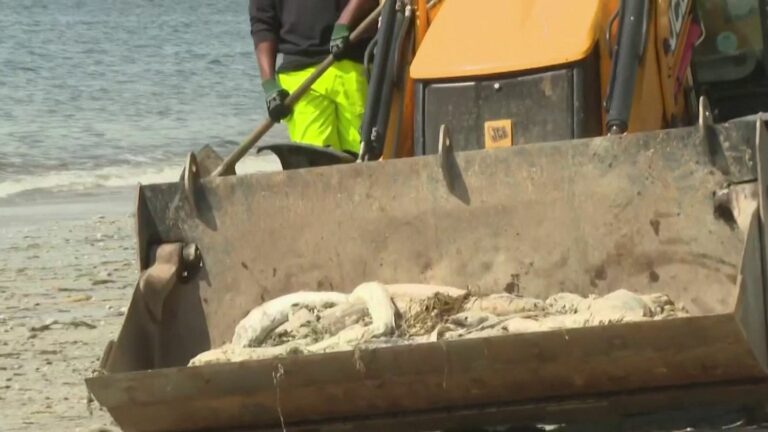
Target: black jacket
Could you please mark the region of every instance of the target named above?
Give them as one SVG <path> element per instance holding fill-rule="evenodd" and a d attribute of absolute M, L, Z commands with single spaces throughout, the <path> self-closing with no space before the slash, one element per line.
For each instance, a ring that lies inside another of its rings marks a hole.
<path fill-rule="evenodd" d="M 277 42 L 277 51 L 284 56 L 278 71 L 289 71 L 301 69 L 318 64 L 329 54 L 329 45 L 333 27 L 349 0 L 250 0 L 249 9 L 252 36 L 255 46 L 265 41 L 273 40 Z M 345 58 L 359 62 L 363 62 L 363 56 L 370 37 L 350 46 Z M 377 2 L 371 1 L 371 9 L 364 12 L 365 17 L 374 10 Z"/>

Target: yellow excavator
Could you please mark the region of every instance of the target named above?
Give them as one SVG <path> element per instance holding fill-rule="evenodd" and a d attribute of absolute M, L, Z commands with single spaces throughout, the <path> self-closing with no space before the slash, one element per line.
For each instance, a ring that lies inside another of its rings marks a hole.
<path fill-rule="evenodd" d="M 139 186 L 136 207 L 136 244 L 141 275 L 119 336 L 104 349 L 101 374 L 85 380 L 91 393 L 125 431 L 339 431 L 344 430 L 425 431 L 535 424 L 600 424 L 612 430 L 650 430 L 760 413 L 768 401 L 768 225 L 768 139 L 760 113 L 768 103 L 768 57 L 764 56 L 768 7 L 764 0 L 383 0 L 378 10 L 378 32 L 368 52 L 369 90 L 359 158 L 293 143 L 260 146 L 278 155 L 284 171 L 235 175 L 234 164 L 242 154 L 224 159 L 208 147 L 189 155 L 180 182 Z M 347 291 L 370 280 L 467 287 L 474 293 L 513 292 L 542 299 L 559 292 L 603 295 L 621 288 L 644 294 L 663 292 L 690 312 L 686 317 L 561 330 L 191 367 L 185 367 L 193 356 L 229 341 L 238 322 L 257 304 L 299 290 Z"/>

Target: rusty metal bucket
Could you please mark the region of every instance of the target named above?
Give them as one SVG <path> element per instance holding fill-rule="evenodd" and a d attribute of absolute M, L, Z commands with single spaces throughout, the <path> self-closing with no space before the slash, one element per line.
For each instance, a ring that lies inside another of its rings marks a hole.
<path fill-rule="evenodd" d="M 106 374 L 86 380 L 90 391 L 126 431 L 277 430 L 423 430 L 447 424 L 560 420 L 575 417 L 626 413 L 694 403 L 758 402 L 768 397 L 764 387 L 767 372 L 764 213 L 768 150 L 765 130 L 758 120 L 648 133 L 452 154 L 448 145 L 440 155 L 380 162 L 204 179 L 190 191 L 178 183 L 141 186 L 138 193 L 137 238 L 144 279 L 161 264 L 178 269 L 164 284 L 139 283 L 117 341 L 106 351 L 103 364 Z M 542 298 L 561 291 L 601 295 L 622 287 L 640 293 L 664 292 L 689 310 L 691 317 L 477 339 L 442 342 L 189 368 L 183 366 L 195 355 L 230 340 L 235 325 L 256 305 L 289 292 L 312 289 L 348 291 L 369 280 L 442 284 L 490 293 L 517 286 L 523 295 Z"/>

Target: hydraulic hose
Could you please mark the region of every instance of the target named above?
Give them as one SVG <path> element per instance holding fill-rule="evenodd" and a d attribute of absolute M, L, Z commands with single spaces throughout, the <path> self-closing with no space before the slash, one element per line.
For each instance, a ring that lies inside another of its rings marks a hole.
<path fill-rule="evenodd" d="M 381 94 L 387 67 L 387 58 L 393 39 L 397 0 L 384 0 L 380 26 L 376 36 L 377 41 L 374 53 L 373 66 L 369 82 L 364 114 L 361 126 L 361 144 L 359 160 L 367 160 L 369 150 L 372 146 L 373 136 L 377 115 L 381 106 L 379 95 Z"/>
<path fill-rule="evenodd" d="M 649 7 L 648 0 L 623 0 L 620 6 L 617 44 L 614 51 L 611 77 L 605 103 L 606 115 L 606 128 L 609 134 L 622 134 L 628 130 L 629 122 L 637 78 L 637 73 L 644 50 L 647 35 L 646 30 L 648 23 Z"/>
<path fill-rule="evenodd" d="M 393 32 L 393 43 L 390 44 L 388 53 L 386 56 L 386 66 L 384 70 L 383 83 L 380 96 L 378 99 L 379 110 L 376 116 L 376 120 L 372 132 L 371 147 L 367 149 L 364 160 L 377 159 L 381 157 L 388 132 L 388 124 L 391 111 L 390 106 L 392 101 L 394 81 L 396 73 L 394 65 L 397 61 L 398 53 L 398 45 L 396 42 L 404 28 L 405 20 L 404 8 L 400 8 L 396 14 Z"/>
<path fill-rule="evenodd" d="M 402 74 L 401 66 L 403 46 L 409 34 L 409 30 L 411 29 L 411 24 L 413 19 L 412 8 L 408 6 L 405 10 L 403 25 L 399 33 L 396 37 L 395 58 L 393 64 L 393 68 L 395 75 L 395 83 L 400 83 Z"/>
<path fill-rule="evenodd" d="M 366 79 L 369 83 L 371 79 L 371 67 L 370 62 L 374 55 L 374 51 L 376 46 L 378 42 L 378 32 L 377 35 L 371 40 L 369 44 L 366 48 L 364 55 L 364 68 L 366 75 Z"/>

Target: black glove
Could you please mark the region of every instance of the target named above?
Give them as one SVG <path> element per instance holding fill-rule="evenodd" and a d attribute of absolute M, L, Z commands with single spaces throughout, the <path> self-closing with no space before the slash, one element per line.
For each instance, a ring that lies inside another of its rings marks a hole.
<path fill-rule="evenodd" d="M 350 35 L 349 26 L 344 24 L 335 24 L 332 32 L 330 44 L 330 53 L 337 59 L 341 57 L 345 53 L 350 41 Z"/>
<path fill-rule="evenodd" d="M 278 123 L 287 117 L 291 114 L 291 108 L 286 103 L 289 93 L 278 84 L 276 80 L 273 78 L 262 81 L 262 87 L 264 91 L 267 109 L 269 117 L 275 122 Z"/>

